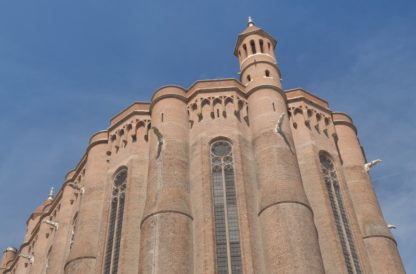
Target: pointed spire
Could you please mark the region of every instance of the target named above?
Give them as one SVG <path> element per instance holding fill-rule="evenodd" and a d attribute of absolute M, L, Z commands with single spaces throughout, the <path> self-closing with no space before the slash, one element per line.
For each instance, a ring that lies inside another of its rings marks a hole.
<path fill-rule="evenodd" d="M 248 26 L 254 26 L 254 22 L 251 16 L 249 16 L 248 19 Z"/>
<path fill-rule="evenodd" d="M 48 197 L 48 200 L 53 200 L 54 192 L 54 187 L 51 187 Z"/>

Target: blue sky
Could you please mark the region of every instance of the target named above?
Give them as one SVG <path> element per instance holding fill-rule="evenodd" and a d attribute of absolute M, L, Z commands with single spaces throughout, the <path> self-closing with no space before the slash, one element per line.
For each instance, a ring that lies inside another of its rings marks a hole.
<path fill-rule="evenodd" d="M 107 127 L 110 118 L 134 101 L 148 101 L 154 91 L 162 85 L 175 84 L 188 87 L 197 79 L 238 78 L 238 64 L 233 55 L 234 44 L 238 33 L 244 29 L 249 15 L 253 16 L 255 22 L 278 40 L 277 54 L 283 77 L 284 89 L 302 87 L 329 101 L 332 109 L 348 113 L 353 117 L 368 159 L 382 158 L 383 163 L 373 169 L 371 175 L 387 221 L 399 227 L 394 232 L 408 273 L 416 273 L 415 249 L 416 217 L 416 161 L 415 156 L 416 119 L 413 111 L 416 107 L 416 1 L 305 1 L 233 1 L 129 1 L 88 0 L 58 1 L 0 1 L 0 185 L 2 190 L 0 194 L 0 249 L 10 245 L 19 246 L 22 241 L 27 218 L 35 207 L 45 199 L 51 186 L 59 188 L 67 171 L 74 167 L 83 154 L 90 135 Z"/>

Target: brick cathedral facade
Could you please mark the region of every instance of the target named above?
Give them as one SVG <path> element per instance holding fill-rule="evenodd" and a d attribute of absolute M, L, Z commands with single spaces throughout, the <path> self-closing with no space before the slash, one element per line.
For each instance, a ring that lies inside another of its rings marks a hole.
<path fill-rule="evenodd" d="M 51 195 L 29 216 L 24 242 L 18 249 L 10 247 L 4 251 L 0 272 L 6 274 L 79 274 L 102 273 L 178 274 L 297 273 L 359 274 L 364 273 L 405 273 L 396 243 L 384 219 L 368 173 L 371 164 L 367 163 L 352 120 L 348 115 L 332 111 L 326 101 L 302 89 L 283 90 L 275 54 L 276 40 L 250 20 L 247 27 L 238 37 L 234 52 L 240 64 L 240 80 L 231 79 L 198 81 L 187 89 L 175 86 L 162 87 L 155 92 L 150 103 L 134 103 L 112 119 L 109 128 L 92 136 L 85 154 L 74 169 L 66 175 L 64 184 L 55 196 Z"/>

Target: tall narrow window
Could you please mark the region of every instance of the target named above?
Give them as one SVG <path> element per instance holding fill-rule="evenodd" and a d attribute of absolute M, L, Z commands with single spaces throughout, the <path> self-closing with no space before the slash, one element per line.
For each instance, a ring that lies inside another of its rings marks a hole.
<path fill-rule="evenodd" d="M 345 209 L 334 165 L 331 159 L 324 153 L 320 153 L 321 170 L 323 174 L 328 195 L 334 218 L 337 231 L 340 241 L 347 269 L 349 274 L 361 274 L 362 272 L 356 251 L 347 215 Z"/>
<path fill-rule="evenodd" d="M 105 256 L 104 269 L 104 274 L 117 274 L 118 270 L 118 265 L 120 249 L 122 226 L 124 210 L 125 193 L 127 180 L 127 169 L 121 169 L 114 177 L 113 188 L 110 209 L 109 218 L 109 222 L 107 240 L 107 244 Z"/>
<path fill-rule="evenodd" d="M 264 51 L 264 46 L 263 41 L 261 38 L 259 41 L 260 48 L 260 52 L 263 53 Z"/>
<path fill-rule="evenodd" d="M 256 54 L 256 48 L 254 40 L 251 40 L 250 43 L 252 54 Z"/>
<path fill-rule="evenodd" d="M 214 215 L 215 229 L 216 258 L 217 270 L 217 274 L 238 274 L 242 273 L 242 265 L 240 245 L 240 241 L 236 195 L 234 173 L 234 165 L 233 161 L 232 148 L 230 143 L 224 140 L 220 140 L 213 143 L 211 147 L 212 184 L 213 192 Z"/>
<path fill-rule="evenodd" d="M 245 57 L 247 57 L 248 53 L 246 44 L 243 44 L 244 54 L 245 52 Z"/>

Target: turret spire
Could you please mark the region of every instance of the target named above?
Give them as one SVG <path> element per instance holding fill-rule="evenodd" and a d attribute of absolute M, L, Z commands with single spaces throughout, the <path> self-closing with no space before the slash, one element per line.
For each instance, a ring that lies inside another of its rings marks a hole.
<path fill-rule="evenodd" d="M 54 187 L 51 187 L 48 197 L 48 200 L 53 200 L 54 192 Z"/>
<path fill-rule="evenodd" d="M 254 26 L 254 22 L 251 16 L 249 16 L 248 19 L 248 26 Z"/>

